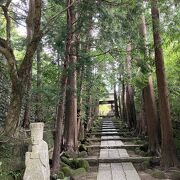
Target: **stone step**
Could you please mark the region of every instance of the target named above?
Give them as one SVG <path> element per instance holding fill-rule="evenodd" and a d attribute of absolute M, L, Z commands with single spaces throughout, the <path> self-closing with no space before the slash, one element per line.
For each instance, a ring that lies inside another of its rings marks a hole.
<path fill-rule="evenodd" d="M 123 132 L 125 133 L 121 132 L 111 132 L 99 133 L 93 132 L 91 133 L 87 133 L 87 135 L 90 134 L 88 135 L 102 136 L 109 136 L 116 135 L 123 136 L 128 135 L 132 135 L 132 133 L 128 132 L 127 133 Z"/>
<path fill-rule="evenodd" d="M 129 141 L 140 140 L 140 138 L 136 138 L 135 136 L 134 138 L 132 137 L 127 138 L 129 137 L 125 138 L 127 137 L 122 138 L 124 137 L 118 137 L 116 138 L 112 137 L 112 139 L 109 135 L 110 138 L 103 138 L 105 139 L 101 138 L 92 138 L 87 140 L 92 141 L 93 141 L 97 142 L 111 140 L 117 141 L 120 140 L 125 141 Z"/>
<path fill-rule="evenodd" d="M 140 180 L 140 178 L 136 170 L 133 165 L 134 164 L 127 162 L 129 163 L 100 163 L 99 166 L 98 174 L 97 176 L 97 180 Z"/>
<path fill-rule="evenodd" d="M 102 145 L 104 146 L 98 145 L 90 145 L 85 147 L 89 148 L 88 149 L 92 148 L 93 149 L 129 149 L 127 150 L 141 147 L 144 145 L 113 145 L 115 146 L 107 145 Z"/>
<path fill-rule="evenodd" d="M 132 144 L 128 145 L 124 145 L 122 138 L 123 140 L 126 138 L 120 136 L 130 135 L 132 136 L 132 132 L 130 132 L 126 129 L 119 128 L 120 126 L 124 127 L 121 122 L 114 122 L 108 119 L 104 120 L 103 120 L 100 127 L 96 129 L 96 132 L 92 132 L 91 134 L 97 136 L 101 136 L 101 138 L 93 138 L 99 140 L 97 141 L 101 141 L 101 145 L 93 145 L 87 146 L 86 145 L 87 149 L 94 148 L 100 149 L 100 154 L 98 159 L 98 157 L 94 158 L 86 158 L 90 164 L 99 164 L 98 174 L 97 176 L 97 180 L 133 180 L 140 180 L 140 178 L 132 163 L 133 162 L 142 162 L 149 159 L 146 157 L 129 157 L 127 150 L 128 149 L 133 149 L 139 147 L 143 146 L 142 145 L 138 145 Z M 132 140 L 132 138 L 128 139 Z"/>
<path fill-rule="evenodd" d="M 120 123 L 102 123 L 101 126 L 106 125 L 120 125 Z"/>
<path fill-rule="evenodd" d="M 97 165 L 99 163 L 121 163 L 126 162 L 137 163 L 141 163 L 145 161 L 152 160 L 150 159 L 158 161 L 161 159 L 158 157 L 129 157 L 113 158 L 92 158 L 88 157 L 90 158 L 83 158 L 86 160 L 91 164 L 95 164 Z"/>
<path fill-rule="evenodd" d="M 128 132 L 129 134 L 129 131 L 125 130 L 113 129 L 115 128 L 111 129 L 105 129 L 99 130 L 95 130 L 92 132 L 100 133 L 104 133 L 109 132 L 107 133 L 111 132 L 113 133 L 116 132 L 121 132 L 119 133 L 124 132 Z"/>

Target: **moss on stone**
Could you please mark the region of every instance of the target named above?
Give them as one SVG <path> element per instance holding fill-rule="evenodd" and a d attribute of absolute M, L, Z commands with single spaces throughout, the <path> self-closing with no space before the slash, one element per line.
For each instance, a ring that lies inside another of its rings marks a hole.
<path fill-rule="evenodd" d="M 165 179 L 166 177 L 163 171 L 157 170 L 156 170 L 152 172 L 151 175 L 152 177 L 160 179 Z"/>
<path fill-rule="evenodd" d="M 141 168 L 144 170 L 150 168 L 150 164 L 149 160 L 145 160 L 147 161 L 143 161 L 141 164 Z"/>
<path fill-rule="evenodd" d="M 79 160 L 75 159 L 71 160 L 71 166 L 70 164 L 71 168 L 75 169 L 79 168 L 78 167 Z"/>
<path fill-rule="evenodd" d="M 64 152 L 62 156 L 65 156 L 66 158 L 70 158 L 69 154 L 66 152 Z"/>
<path fill-rule="evenodd" d="M 79 147 L 79 152 L 86 151 L 87 151 L 87 149 L 85 145 L 83 144 L 82 143 Z"/>
<path fill-rule="evenodd" d="M 173 180 L 180 180 L 180 171 L 176 170 L 172 170 L 171 173 L 170 178 Z"/>
<path fill-rule="evenodd" d="M 86 151 L 81 151 L 80 153 L 79 151 L 78 157 L 83 158 L 87 157 L 88 155 Z"/>
<path fill-rule="evenodd" d="M 146 173 L 150 174 L 154 171 L 151 169 L 146 169 L 145 171 Z"/>
<path fill-rule="evenodd" d="M 60 163 L 61 167 L 67 167 L 68 165 L 61 161 Z"/>
<path fill-rule="evenodd" d="M 84 168 L 87 172 L 89 169 L 89 164 L 87 160 L 81 159 L 80 159 L 78 163 L 78 167 L 80 168 Z"/>
<path fill-rule="evenodd" d="M 67 157 L 63 156 L 62 155 L 61 160 L 62 162 L 69 166 L 71 166 L 71 162 Z"/>
<path fill-rule="evenodd" d="M 75 180 L 79 180 L 80 178 L 81 177 L 86 175 L 86 170 L 83 168 L 79 168 L 75 170 L 74 170 L 71 176 L 72 179 Z"/>
<path fill-rule="evenodd" d="M 62 171 L 66 177 L 68 177 L 72 175 L 72 169 L 71 168 L 66 166 L 67 167 L 64 167 L 63 166 Z"/>
<path fill-rule="evenodd" d="M 142 144 L 144 142 L 141 140 L 137 140 L 136 139 L 135 144 Z"/>
<path fill-rule="evenodd" d="M 144 156 L 145 156 L 145 152 L 140 150 L 139 155 Z"/>
<path fill-rule="evenodd" d="M 89 140 L 87 138 L 83 138 L 85 139 L 80 140 L 81 144 L 89 144 Z"/>
<path fill-rule="evenodd" d="M 14 180 L 14 177 L 10 175 L 8 175 L 2 174 L 1 176 L 0 174 L 0 179 L 3 180 Z"/>

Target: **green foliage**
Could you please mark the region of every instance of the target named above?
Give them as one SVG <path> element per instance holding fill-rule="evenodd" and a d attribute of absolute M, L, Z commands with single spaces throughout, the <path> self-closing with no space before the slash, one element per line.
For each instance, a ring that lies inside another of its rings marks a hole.
<path fill-rule="evenodd" d="M 136 88 L 138 88 L 142 90 L 143 88 L 147 86 L 148 80 L 148 74 L 144 74 L 140 72 L 138 73 L 137 74 L 137 75 L 132 78 L 132 85 L 136 86 Z"/>
<path fill-rule="evenodd" d="M 8 171 L 10 172 L 4 171 L 0 171 L 0 179 L 5 180 L 21 180 L 23 176 L 22 171 L 18 170 L 16 171 Z"/>
<path fill-rule="evenodd" d="M 22 176 L 22 172 L 20 171 L 10 171 L 9 174 L 11 176 L 15 179 L 13 180 L 21 180 L 23 175 Z"/>
<path fill-rule="evenodd" d="M 173 119 L 176 121 L 178 121 L 180 117 L 179 108 L 180 110 L 180 104 L 178 100 L 180 97 L 180 92 L 179 88 L 180 84 L 180 75 L 179 77 L 180 71 L 180 52 L 177 50 L 176 49 L 179 45 L 175 42 L 173 42 L 166 46 L 165 51 L 165 64 L 167 75 L 169 91 L 170 95 L 170 99 L 171 109 L 173 113 Z M 167 37 L 166 37 L 167 39 L 169 38 Z"/>
<path fill-rule="evenodd" d="M 76 30 L 79 41 L 76 45 L 78 57 L 78 61 L 76 65 L 78 80 L 77 89 L 78 108 L 82 100 L 81 109 L 81 117 L 82 123 L 86 124 L 90 116 L 89 112 L 90 108 L 96 107 L 98 100 L 106 96 L 113 88 L 114 84 L 118 85 L 121 92 L 122 88 L 122 83 L 127 84 L 131 84 L 135 90 L 136 109 L 139 111 L 141 107 L 142 95 L 142 90 L 147 84 L 147 80 L 150 73 L 155 77 L 154 68 L 154 58 L 148 58 L 144 58 L 142 39 L 139 34 L 140 17 L 143 11 L 145 15 L 147 27 L 147 38 L 148 56 L 151 57 L 153 50 L 153 44 L 151 18 L 149 11 L 150 3 L 147 2 L 146 8 L 142 8 L 142 1 L 129 0 L 119 1 L 93 1 L 85 0 L 75 4 L 75 10 L 78 15 Z M 66 49 L 67 27 L 67 17 L 66 13 L 59 13 L 65 9 L 66 5 L 64 1 L 51 0 L 44 4 L 43 11 L 42 30 L 49 23 L 49 30 L 42 40 L 41 67 L 40 79 L 41 83 L 40 87 L 37 87 L 37 66 L 36 57 L 34 57 L 34 61 L 32 69 L 31 112 L 33 121 L 38 104 L 41 108 L 44 122 L 53 124 L 56 118 L 57 108 L 56 108 L 61 95 L 59 95 L 59 80 L 62 74 L 63 62 L 67 55 Z M 180 97 L 180 50 L 179 35 L 180 20 L 180 9 L 174 5 L 174 1 L 160 2 L 161 18 L 161 27 L 165 60 L 166 71 L 169 89 L 169 93 L 172 115 L 174 121 L 179 122 L 180 118 L 180 105 L 179 101 Z M 18 68 L 24 56 L 26 40 L 23 36 L 18 35 L 17 31 L 17 27 L 26 16 L 22 15 L 19 11 L 13 12 L 17 8 L 21 8 L 12 3 L 10 12 L 11 18 L 15 20 L 11 23 L 12 39 L 12 45 L 17 60 L 16 64 Z M 82 160 L 78 161 L 75 159 L 71 161 L 67 158 L 77 156 L 71 155 L 61 157 L 61 161 L 65 164 L 74 168 L 83 166 L 87 171 L 88 167 L 86 162 Z M 0 37 L 5 39 L 6 35 L 5 28 L 6 24 L 2 9 L 0 9 Z M 132 50 L 131 55 L 132 59 L 130 70 L 128 69 L 126 61 L 127 56 L 126 47 L 130 41 L 132 45 Z M 79 150 L 82 155 L 87 155 L 87 149 L 84 145 L 80 145 Z M 8 158 L 10 153 L 7 145 L 0 154 L 5 152 L 4 157 Z M 108 106 L 101 106 L 100 110 L 105 111 L 109 111 Z M 47 141 L 52 144 L 52 137 L 48 135 Z M 35 101 L 37 96 L 42 98 L 40 102 Z M 64 167 L 67 175 L 70 169 Z M 94 126 L 99 126 L 98 121 L 95 121 Z M 176 141 L 177 147 L 179 147 L 179 140 Z M 71 69 L 70 67 L 66 73 L 68 74 Z M 93 31 L 89 34 L 89 30 Z M 138 149 L 139 153 L 143 153 Z"/>
<path fill-rule="evenodd" d="M 64 179 L 64 173 L 61 171 L 59 171 L 58 176 L 59 179 Z"/>

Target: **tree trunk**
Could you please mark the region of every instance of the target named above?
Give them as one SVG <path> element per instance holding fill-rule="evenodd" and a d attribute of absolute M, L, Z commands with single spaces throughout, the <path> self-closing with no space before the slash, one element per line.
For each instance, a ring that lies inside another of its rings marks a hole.
<path fill-rule="evenodd" d="M 154 91 L 152 78 L 150 74 L 147 82 L 147 86 L 143 88 L 143 94 L 142 92 L 143 98 L 143 102 L 145 114 L 145 119 L 147 122 L 147 126 L 149 142 L 148 150 L 150 154 L 155 155 L 159 155 L 160 152 L 159 139 L 158 137 L 159 127 L 160 129 L 157 115 L 157 111 L 156 107 Z M 140 33 L 143 46 L 142 53 L 144 53 L 144 59 L 146 62 L 148 57 L 147 40 L 147 33 L 145 19 L 144 14 L 141 15 Z M 142 73 L 147 71 L 149 68 L 147 64 L 144 68 L 142 65 L 141 69 Z"/>
<path fill-rule="evenodd" d="M 122 116 L 123 118 L 122 113 L 122 103 L 121 90 L 120 83 L 119 86 L 119 90 L 118 95 L 119 109 L 119 115 L 121 120 L 122 120 Z M 121 77 L 120 80 L 121 82 Z"/>
<path fill-rule="evenodd" d="M 19 121 L 19 117 L 21 112 L 22 102 L 22 98 L 23 100 L 22 95 L 23 95 L 22 88 L 20 88 L 21 86 L 16 85 L 16 87 L 15 88 L 13 84 L 12 87 L 11 98 L 10 103 L 7 114 L 5 128 L 5 133 L 8 135 L 14 135 L 15 131 L 17 128 L 20 122 Z"/>
<path fill-rule="evenodd" d="M 121 117 L 119 115 L 118 102 L 117 94 L 116 89 L 116 85 L 114 85 L 114 97 L 115 111 L 115 117 L 117 118 Z"/>
<path fill-rule="evenodd" d="M 126 109 L 128 124 L 130 129 L 132 128 L 136 129 L 136 115 L 135 110 L 134 97 L 134 93 L 133 89 L 131 85 L 127 85 L 126 88 Z"/>
<path fill-rule="evenodd" d="M 86 132 L 89 132 L 91 126 L 92 118 L 92 106 L 93 100 L 91 95 L 90 94 L 86 102 L 88 107 L 87 109 L 86 116 L 87 121 Z M 89 90 L 90 92 L 90 89 Z"/>
<path fill-rule="evenodd" d="M 121 117 L 123 117 L 123 121 L 127 122 L 127 118 L 126 105 L 125 92 L 125 84 L 123 79 L 122 84 L 122 93 L 121 98 L 122 96 L 121 100 L 122 98 L 122 112 L 123 116 Z"/>
<path fill-rule="evenodd" d="M 82 133 L 81 130 L 82 130 L 81 125 L 82 127 L 81 119 L 82 103 L 82 96 L 83 88 L 82 83 L 83 85 L 84 71 L 84 64 L 82 64 L 82 65 L 78 72 L 78 88 L 77 86 L 78 91 L 77 94 L 78 92 L 77 102 L 77 106 L 78 104 L 77 109 L 77 126 L 78 138 L 79 140 L 79 136 L 80 137 Z"/>
<path fill-rule="evenodd" d="M 151 155 L 159 155 L 160 151 L 159 140 L 158 136 L 159 128 L 157 114 L 156 106 L 155 101 L 155 99 L 153 85 L 152 77 L 150 75 L 148 78 L 148 84 L 143 90 L 144 100 L 145 114 L 147 122 L 147 126 L 148 134 L 149 143 L 148 150 Z"/>
<path fill-rule="evenodd" d="M 32 89 L 31 85 L 32 87 L 31 79 L 31 75 L 28 80 L 26 89 L 25 98 L 25 107 L 24 116 L 23 120 L 22 127 L 27 128 L 29 128 L 30 123 L 31 109 L 31 87 Z"/>
<path fill-rule="evenodd" d="M 159 18 L 158 1 L 156 0 L 151 0 L 151 11 L 152 15 L 153 33 L 154 42 L 155 58 L 156 71 L 159 102 L 159 108 L 161 127 L 161 132 L 162 136 L 161 143 L 161 166 L 167 168 L 173 166 L 179 165 L 178 158 L 176 153 L 175 142 L 174 144 L 172 125 L 170 114 L 170 108 L 169 104 L 168 91 L 165 74 L 164 60 L 163 53 L 162 44 L 160 34 L 160 22 Z"/>
<path fill-rule="evenodd" d="M 37 62 L 36 61 L 37 66 L 37 70 L 36 83 L 36 87 L 38 91 L 37 90 L 36 97 L 36 102 L 35 117 L 35 122 L 42 122 L 43 120 L 43 116 L 42 107 L 41 102 L 42 104 L 42 98 L 40 90 L 41 90 L 42 86 L 41 78 L 42 74 L 41 69 L 41 63 L 42 65 L 41 60 L 42 62 L 41 57 L 42 44 L 40 43 L 37 49 L 37 54 L 36 58 Z"/>
<path fill-rule="evenodd" d="M 139 135 L 144 135 L 142 136 L 146 135 L 147 131 L 147 127 L 145 114 L 144 99 L 144 96 L 142 91 L 142 98 L 141 109 L 139 113 L 139 116 L 137 122 L 137 131 Z"/>
<path fill-rule="evenodd" d="M 63 127 L 64 113 L 65 99 L 66 93 L 67 77 L 65 73 L 65 67 L 63 73 L 63 74 L 61 78 L 60 85 L 60 98 L 58 108 L 56 123 L 56 129 L 55 134 L 54 145 L 52 161 L 52 165 L 51 174 L 54 175 L 56 173 L 58 173 L 60 166 L 60 157 L 62 139 L 63 131 Z"/>
<path fill-rule="evenodd" d="M 65 144 L 64 149 L 72 151 L 76 150 L 77 146 L 77 94 L 76 96 L 77 91 L 76 64 L 77 59 L 76 54 L 76 49 L 75 44 L 76 40 L 75 31 L 75 23 L 76 19 L 75 15 L 74 6 L 71 6 L 67 11 L 68 34 L 68 73 L 69 71 L 67 83 L 66 100 L 65 120 L 65 126 L 66 130 L 65 137 Z M 75 1 L 73 0 L 67 0 L 68 7 L 69 6 Z"/>
<path fill-rule="evenodd" d="M 126 108 L 127 118 L 129 126 L 129 128 L 133 128 L 136 129 L 136 114 L 134 100 L 134 92 L 133 87 L 128 83 L 130 82 L 128 82 L 125 88 L 126 94 Z M 132 69 L 131 64 L 131 51 L 132 49 L 131 44 L 130 42 L 127 46 L 127 52 L 126 63 L 128 79 L 131 79 L 131 67 Z"/>
<path fill-rule="evenodd" d="M 118 98 L 119 106 L 119 116 L 122 120 L 122 113 L 121 100 L 121 96 L 119 94 Z"/>

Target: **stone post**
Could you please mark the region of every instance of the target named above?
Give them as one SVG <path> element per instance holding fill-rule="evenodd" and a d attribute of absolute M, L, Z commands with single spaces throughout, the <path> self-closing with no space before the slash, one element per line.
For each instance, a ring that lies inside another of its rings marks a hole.
<path fill-rule="evenodd" d="M 23 179 L 24 180 L 50 180 L 50 171 L 49 162 L 48 151 L 48 147 L 47 143 L 43 140 L 43 135 L 44 123 L 32 123 L 30 124 L 31 134 L 31 144 L 32 148 L 31 152 L 26 152 L 25 163 L 26 167 L 25 172 Z"/>

